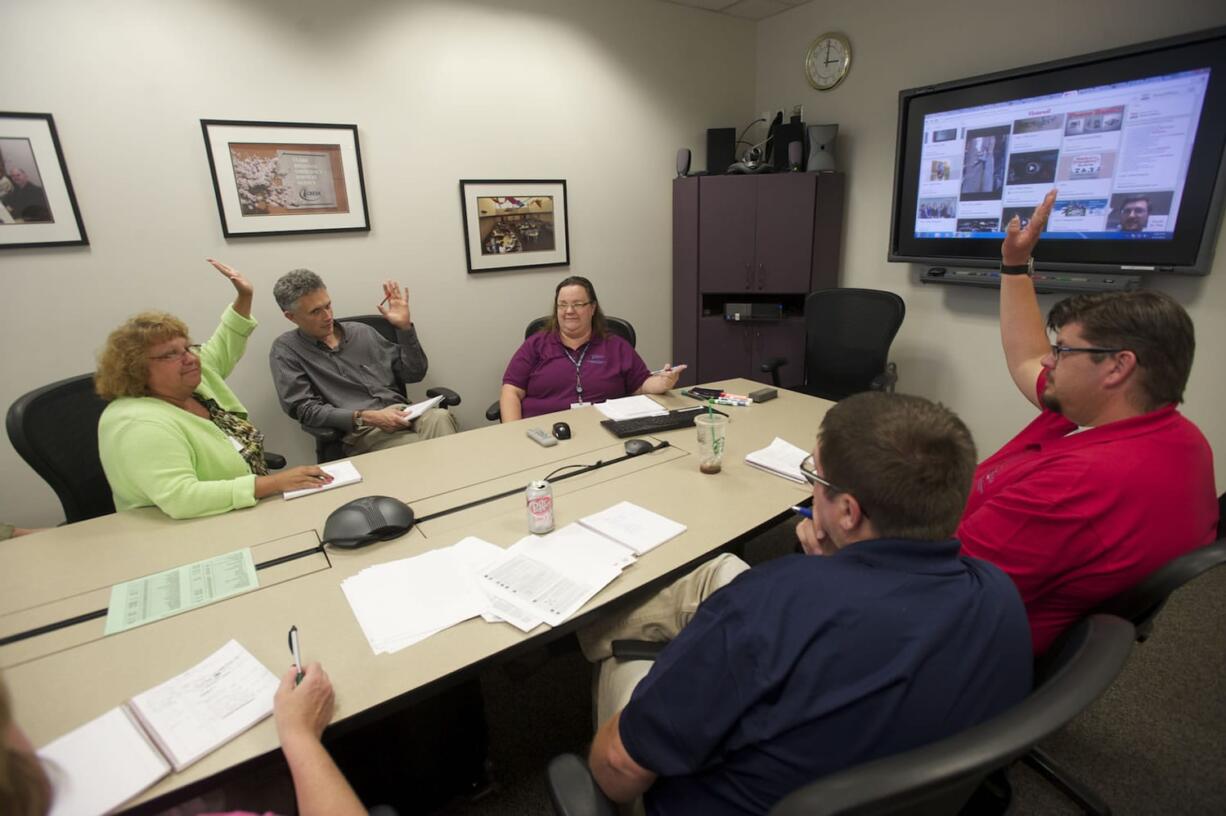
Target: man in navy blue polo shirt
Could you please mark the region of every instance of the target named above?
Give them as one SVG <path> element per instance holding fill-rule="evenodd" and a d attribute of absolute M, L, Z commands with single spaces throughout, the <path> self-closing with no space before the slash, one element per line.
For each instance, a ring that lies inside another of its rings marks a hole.
<path fill-rule="evenodd" d="M 866 392 L 839 402 L 823 418 L 814 453 L 801 468 L 814 488 L 813 519 L 797 529 L 805 555 L 787 556 L 748 570 L 730 555 L 715 560 L 625 615 L 623 627 L 604 627 L 603 637 L 673 638 L 624 706 L 607 704 L 628 692 L 606 682 L 620 670 L 613 658 L 602 661 L 600 707 L 615 711 L 598 730 L 590 755 L 591 772 L 607 795 L 623 803 L 643 794 L 647 813 L 762 814 L 789 792 L 830 772 L 941 739 L 991 717 L 1021 700 L 1031 688 L 1031 647 L 1024 607 L 1011 580 L 991 564 L 959 555 L 959 544 L 953 538 L 977 463 L 974 445 L 966 426 L 950 410 L 915 396 Z M 584 638 L 588 657 L 604 657 L 603 646 Z"/>

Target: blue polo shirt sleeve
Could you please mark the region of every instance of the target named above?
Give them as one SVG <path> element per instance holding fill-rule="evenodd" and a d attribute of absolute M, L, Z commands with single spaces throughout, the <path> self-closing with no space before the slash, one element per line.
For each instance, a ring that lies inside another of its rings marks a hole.
<path fill-rule="evenodd" d="M 694 618 L 661 654 L 647 676 L 641 681 L 621 715 L 618 728 L 625 749 L 637 763 L 659 775 L 674 776 L 692 773 L 718 758 L 713 755 L 752 704 L 755 684 L 752 680 L 758 669 L 758 640 L 746 632 L 744 594 L 721 590 L 703 602 Z"/>

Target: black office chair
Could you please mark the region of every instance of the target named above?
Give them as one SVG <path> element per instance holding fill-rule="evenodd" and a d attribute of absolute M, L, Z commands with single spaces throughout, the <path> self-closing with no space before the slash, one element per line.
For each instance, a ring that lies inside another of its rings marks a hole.
<path fill-rule="evenodd" d="M 111 491 L 100 463 L 97 430 L 99 419 L 107 403 L 94 393 L 93 374 L 84 374 L 47 385 L 19 397 L 9 408 L 6 419 L 7 434 L 15 450 L 55 492 L 61 503 L 67 523 L 72 523 L 116 512 Z"/>
<path fill-rule="evenodd" d="M 95 393 L 92 374 L 84 374 L 44 386 L 19 397 L 9 408 L 6 419 L 7 432 L 13 446 L 22 457 L 54 490 L 62 505 L 67 524 L 115 512 L 112 493 L 102 468 L 98 448 L 98 422 L 107 403 Z M 266 452 L 264 458 L 270 469 L 281 469 L 286 463 L 283 456 Z"/>
<path fill-rule="evenodd" d="M 314 438 L 316 445 L 315 450 L 318 464 L 344 458 L 342 439 L 345 434 L 335 428 L 310 426 L 303 423 L 300 427 Z M 395 329 L 380 313 L 339 318 L 339 322 L 353 322 L 362 323 L 373 328 L 393 345 L 398 343 Z M 443 396 L 440 406 L 450 408 L 461 404 L 461 396 L 452 389 L 441 387 L 433 387 L 426 390 L 427 397 Z M 398 381 L 395 385 L 403 392 L 408 384 Z"/>
<path fill-rule="evenodd" d="M 1209 570 L 1226 563 L 1226 537 L 1186 554 L 1161 567 L 1137 585 L 1102 604 L 1096 612 L 1118 616 L 1134 623 L 1137 642 L 1145 642 L 1151 635 L 1154 620 L 1172 593 Z M 1109 816 L 1111 809 L 1098 795 L 1040 748 L 1034 748 L 1024 757 L 1024 761 L 1080 807 L 1085 813 L 1100 816 Z M 1036 664 L 1036 678 L 1048 673 L 1049 656 L 1045 654 Z M 1223 531 L 1226 521 L 1219 521 L 1219 535 Z M 1219 500 L 1219 507 L 1226 503 L 1226 493 Z M 1066 637 L 1062 636 L 1057 645 Z"/>
<path fill-rule="evenodd" d="M 1080 622 L 1058 648 L 1048 678 L 1019 704 L 988 721 L 937 742 L 831 774 L 788 795 L 771 809 L 772 816 L 851 816 L 885 816 L 889 814 L 958 814 L 991 771 L 1001 770 L 1039 741 L 1067 724 L 1110 686 L 1125 664 L 1134 638 L 1134 629 L 1129 622 L 1111 615 L 1094 615 Z M 553 758 L 548 767 L 548 785 L 557 815 L 598 814 L 612 816 L 616 809 L 596 786 L 583 760 L 573 754 Z"/>
<path fill-rule="evenodd" d="M 888 360 L 889 349 L 905 317 L 905 302 L 896 294 L 888 291 L 852 288 L 836 288 L 816 291 L 806 297 L 804 309 L 806 331 L 803 392 L 822 398 L 836 401 L 856 393 L 870 390 L 893 391 L 897 380 L 897 366 Z M 780 386 L 779 369 L 789 361 L 784 357 L 777 357 L 762 363 L 761 370 L 771 375 L 773 385 Z"/>
<path fill-rule="evenodd" d="M 632 348 L 636 346 L 637 335 L 632 325 L 627 321 L 619 317 L 606 316 L 605 320 L 609 331 L 614 334 L 623 338 L 630 344 Z M 542 316 L 531 321 L 525 329 L 524 340 L 542 331 L 550 320 L 550 316 Z M 500 403 L 496 400 L 487 410 L 485 415 L 488 421 L 501 421 Z"/>

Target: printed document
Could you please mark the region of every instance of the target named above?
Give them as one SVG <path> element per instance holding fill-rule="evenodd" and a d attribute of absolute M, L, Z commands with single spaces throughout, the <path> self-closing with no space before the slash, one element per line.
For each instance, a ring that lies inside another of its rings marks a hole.
<path fill-rule="evenodd" d="M 258 582 L 250 548 L 246 548 L 113 586 L 104 633 L 109 635 L 142 625 L 257 588 Z"/>
<path fill-rule="evenodd" d="M 768 447 L 746 454 L 745 460 L 749 464 L 757 468 L 801 484 L 806 483 L 800 468 L 801 463 L 809 456 L 808 452 L 780 438 L 776 437 Z"/>
<path fill-rule="evenodd" d="M 333 476 L 333 482 L 315 487 L 304 488 L 299 490 L 287 491 L 283 494 L 285 499 L 289 500 L 361 482 L 363 478 L 350 460 L 332 462 L 320 465 L 321 469 Z"/>

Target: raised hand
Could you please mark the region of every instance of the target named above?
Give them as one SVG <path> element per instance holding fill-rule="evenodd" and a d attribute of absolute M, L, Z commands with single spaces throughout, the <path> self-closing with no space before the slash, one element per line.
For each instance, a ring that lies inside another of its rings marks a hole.
<path fill-rule="evenodd" d="M 254 288 L 248 279 L 239 271 L 215 259 L 209 258 L 205 260 L 224 275 L 235 288 L 237 295 L 234 305 L 234 310 L 244 317 L 250 317 Z"/>
<path fill-rule="evenodd" d="M 1026 227 L 1021 229 L 1020 220 L 1016 215 L 1011 219 L 1006 228 L 1007 235 L 1002 244 L 1002 262 L 1008 266 L 1021 266 L 1027 263 L 1045 225 L 1057 196 L 1057 189 L 1052 189 L 1035 209 Z"/>
<path fill-rule="evenodd" d="M 383 283 L 384 300 L 378 307 L 379 312 L 395 327 L 402 330 L 408 330 L 412 324 L 407 289 L 402 292 L 400 285 L 394 281 L 388 280 Z"/>

